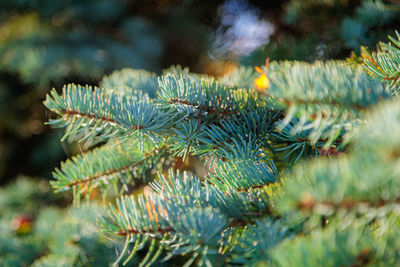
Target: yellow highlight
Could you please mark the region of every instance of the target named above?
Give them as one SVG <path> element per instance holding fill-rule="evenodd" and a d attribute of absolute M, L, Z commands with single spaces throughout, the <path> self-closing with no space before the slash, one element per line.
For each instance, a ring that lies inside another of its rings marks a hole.
<path fill-rule="evenodd" d="M 265 71 L 262 71 L 262 69 L 256 66 L 255 69 L 259 74 L 260 72 L 260 76 L 254 80 L 255 86 L 259 93 L 265 94 L 270 85 L 270 82 L 268 77 L 267 76 L 267 72 L 269 64 L 269 58 L 266 59 L 265 67 Z"/>
<path fill-rule="evenodd" d="M 268 88 L 270 83 L 268 78 L 266 74 L 262 74 L 257 78 L 255 80 L 255 84 L 256 88 L 260 93 L 264 93 L 266 92 Z"/>

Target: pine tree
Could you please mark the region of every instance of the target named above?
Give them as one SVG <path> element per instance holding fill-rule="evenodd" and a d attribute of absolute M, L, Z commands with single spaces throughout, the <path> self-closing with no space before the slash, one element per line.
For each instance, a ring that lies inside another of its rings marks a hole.
<path fill-rule="evenodd" d="M 140 70 L 124 70 L 105 77 L 99 87 L 69 84 L 64 87 L 61 94 L 53 90 L 44 103 L 58 117 L 48 123 L 56 127 L 66 127 L 64 139 L 81 143 L 87 148 L 94 148 L 63 163 L 54 172 L 53 188 L 58 191 L 73 191 L 75 205 L 80 205 L 81 198 L 92 199 L 101 192 L 107 213 L 99 219 L 98 224 L 105 235 L 124 244 L 116 257 L 115 265 L 128 263 L 140 249 L 146 251 L 141 260 L 141 267 L 180 256 L 186 261 L 185 265 L 216 266 L 226 265 L 329 266 L 397 265 L 399 257 L 399 174 L 400 106 L 398 101 L 400 36 L 373 54 L 364 54 L 360 64 L 337 61 L 307 63 L 286 61 L 272 62 L 262 69 L 240 68 L 224 77 L 218 78 L 193 73 L 179 67 L 168 68 L 160 76 Z M 194 167 L 196 160 L 202 162 L 203 172 Z"/>

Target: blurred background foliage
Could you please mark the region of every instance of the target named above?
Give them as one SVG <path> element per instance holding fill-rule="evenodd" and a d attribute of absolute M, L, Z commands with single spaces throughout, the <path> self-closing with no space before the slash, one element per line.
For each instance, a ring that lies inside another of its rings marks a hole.
<path fill-rule="evenodd" d="M 273 60 L 278 59 L 313 61 L 319 59 L 342 59 L 348 57 L 352 50 L 359 54 L 360 45 L 374 49 L 380 40 L 386 40 L 388 35 L 393 33 L 400 24 L 400 1 L 394 0 L 384 1 L 380 0 L 292 0 L 286 2 L 283 6 L 281 16 L 276 17 L 272 20 L 275 30 L 268 43 L 244 59 L 243 62 L 248 64 L 254 62 L 262 64 L 262 58 L 269 57 Z"/>
<path fill-rule="evenodd" d="M 239 65 L 261 65 L 267 56 L 274 60 L 285 59 L 312 61 L 316 59 L 347 58 L 352 50 L 358 52 L 360 45 L 373 48 L 400 24 L 400 0 L 288 0 L 284 1 L 238 0 L 213 1 L 181 0 L 73 0 L 63 1 L 41 0 L 2 0 L 0 4 L 0 184 L 4 183 L 20 174 L 50 178 L 51 168 L 68 154 L 74 154 L 78 149 L 65 144 L 59 145 L 59 133 L 52 131 L 42 123 L 49 117 L 41 102 L 51 87 L 59 88 L 66 83 L 97 84 L 102 76 L 115 70 L 128 67 L 145 69 L 160 73 L 163 68 L 177 64 L 190 67 L 193 71 L 219 75 Z"/>
<path fill-rule="evenodd" d="M 218 1 L 161 1 L 101 0 L 72 0 L 64 1 L 42 0 L 5 0 L 0 2 L 0 178 L 2 184 L 19 174 L 50 176 L 51 169 L 73 148 L 59 145 L 59 135 L 42 124 L 48 119 L 42 104 L 45 94 L 53 87 L 58 88 L 68 82 L 96 84 L 103 75 L 124 67 L 139 68 L 156 71 L 172 64 L 180 64 L 195 67 L 200 57 L 207 49 L 210 40 L 209 35 L 213 18 L 217 16 Z"/>
<path fill-rule="evenodd" d="M 102 213 L 99 206 L 93 205 L 75 209 L 70 208 L 64 209 L 58 204 L 67 202 L 60 196 L 55 196 L 51 192 L 47 182 L 20 177 L 16 181 L 11 183 L 4 188 L 0 190 L 0 250 L 1 266 L 39 266 L 106 266 L 114 259 L 115 255 L 113 248 L 113 244 L 97 233 L 96 218 Z M 57 223 L 53 223 L 56 217 Z"/>
<path fill-rule="evenodd" d="M 69 82 L 98 85 L 102 76 L 123 68 L 140 68 L 160 73 L 164 68 L 177 64 L 189 67 L 192 71 L 216 75 L 220 75 L 240 65 L 262 65 L 268 56 L 273 60 L 283 59 L 312 61 L 318 59 L 346 59 L 353 51 L 357 54 L 361 45 L 374 49 L 379 41 L 400 28 L 400 0 L 278 0 L 274 1 L 254 0 L 70 0 L 63 1 L 43 0 L 1 0 L 0 5 L 0 184 L 9 184 L 0 191 L 0 258 L 5 259 L 8 266 L 26 266 L 35 262 L 35 266 L 55 266 L 54 261 L 64 266 L 99 266 L 98 261 L 107 262 L 115 258 L 115 253 L 108 243 L 93 230 L 98 209 L 76 210 L 62 208 L 62 203 L 70 203 L 64 196 L 51 193 L 46 180 L 51 179 L 51 171 L 62 160 L 82 149 L 65 143 L 60 144 L 61 133 L 53 130 L 43 124 L 50 117 L 42 104 L 45 95 L 52 87 L 59 88 Z M 45 177 L 35 180 L 17 177 L 23 176 Z M 56 220 L 58 225 L 43 225 Z"/>

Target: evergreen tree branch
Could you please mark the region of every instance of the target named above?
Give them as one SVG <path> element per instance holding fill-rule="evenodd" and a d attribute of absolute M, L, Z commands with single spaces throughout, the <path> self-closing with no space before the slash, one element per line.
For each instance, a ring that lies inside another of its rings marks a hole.
<path fill-rule="evenodd" d="M 362 56 L 363 58 L 363 66 L 366 71 L 373 77 L 380 80 L 385 83 L 389 84 L 389 87 L 392 94 L 398 95 L 400 86 L 400 67 L 399 69 L 400 61 L 400 34 L 396 31 L 397 40 L 391 37 L 389 37 L 392 43 L 386 44 L 381 44 L 381 48 L 377 52 L 373 52 L 372 54 L 365 50 Z"/>
<path fill-rule="evenodd" d="M 56 168 L 53 174 L 55 181 L 50 182 L 57 191 L 65 191 L 77 187 L 79 195 L 88 192 L 100 186 L 103 187 L 116 182 L 122 182 L 126 191 L 126 186 L 132 178 L 146 180 L 147 171 L 158 164 L 160 157 L 159 153 L 165 153 L 165 147 L 157 147 L 147 142 L 144 151 L 139 151 L 135 148 L 118 145 L 114 145 L 108 144 L 87 153 L 73 157 L 62 163 L 60 169 Z"/>
<path fill-rule="evenodd" d="M 121 97 L 112 93 L 107 93 L 97 88 L 85 87 L 74 85 L 68 85 L 63 88 L 63 95 L 59 96 L 54 89 L 44 103 L 48 108 L 60 116 L 59 119 L 48 122 L 57 127 L 68 127 L 63 139 L 71 136 L 72 140 L 85 141 L 90 145 L 94 142 L 95 138 L 101 141 L 117 136 L 125 136 L 135 133 L 148 136 L 154 140 L 158 140 L 155 135 L 166 131 L 172 125 L 176 118 L 170 111 L 158 108 L 155 104 L 143 102 L 135 102 L 131 98 Z"/>
<path fill-rule="evenodd" d="M 360 126 L 360 120 L 363 114 L 363 110 L 377 103 L 388 96 L 383 86 L 377 82 L 371 80 L 364 74 L 360 68 L 352 68 L 341 63 L 333 62 L 326 62 L 328 63 L 317 62 L 313 64 L 284 62 L 278 63 L 271 63 L 269 72 L 268 72 L 271 83 L 267 93 L 267 98 L 270 103 L 282 108 L 286 110 L 286 118 L 278 125 L 278 129 L 281 130 L 296 117 L 298 119 L 293 129 L 295 133 L 310 129 L 310 136 L 311 144 L 315 145 L 318 140 L 323 139 L 327 140 L 325 148 L 328 148 L 340 133 L 345 130 L 349 131 Z"/>
<path fill-rule="evenodd" d="M 130 69 L 126 68 L 118 71 L 113 72 L 111 75 L 103 77 L 102 81 L 100 83 L 100 88 L 106 88 L 107 91 L 119 94 L 123 96 L 128 96 L 136 98 L 137 100 L 142 99 L 147 95 L 151 98 L 154 98 L 158 89 L 158 78 L 156 74 L 148 71 L 135 69 Z"/>

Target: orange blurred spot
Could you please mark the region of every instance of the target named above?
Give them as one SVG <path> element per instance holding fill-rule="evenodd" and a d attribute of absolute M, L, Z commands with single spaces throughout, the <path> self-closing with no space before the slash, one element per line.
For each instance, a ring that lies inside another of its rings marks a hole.
<path fill-rule="evenodd" d="M 267 73 L 269 65 L 269 58 L 266 59 L 265 67 L 265 71 L 264 71 L 260 68 L 256 66 L 254 70 L 261 74 L 260 75 L 260 76 L 254 80 L 255 86 L 259 93 L 265 94 L 270 85 L 270 82 L 268 76 L 267 78 Z"/>
<path fill-rule="evenodd" d="M 149 216 L 149 220 L 152 221 L 153 219 L 152 213 L 151 210 L 149 203 L 150 202 L 146 202 L 146 206 L 147 212 Z"/>
<path fill-rule="evenodd" d="M 259 73 L 261 74 L 265 74 L 262 70 L 262 69 L 257 66 L 255 66 L 255 70 Z"/>
<path fill-rule="evenodd" d="M 23 214 L 22 215 L 20 214 L 21 215 L 16 215 L 13 219 L 11 223 L 12 227 L 18 235 L 19 234 L 25 234 L 30 233 L 33 227 L 33 222 L 31 217 Z"/>
<path fill-rule="evenodd" d="M 151 209 L 155 219 L 156 224 L 157 223 L 159 222 L 156 209 L 155 208 L 152 200 L 150 198 Z"/>
<path fill-rule="evenodd" d="M 152 221 L 154 220 L 156 223 L 159 223 L 157 212 L 154 205 L 153 201 L 149 198 L 149 199 L 146 203 L 146 207 L 148 215 L 149 215 L 149 220 Z"/>

